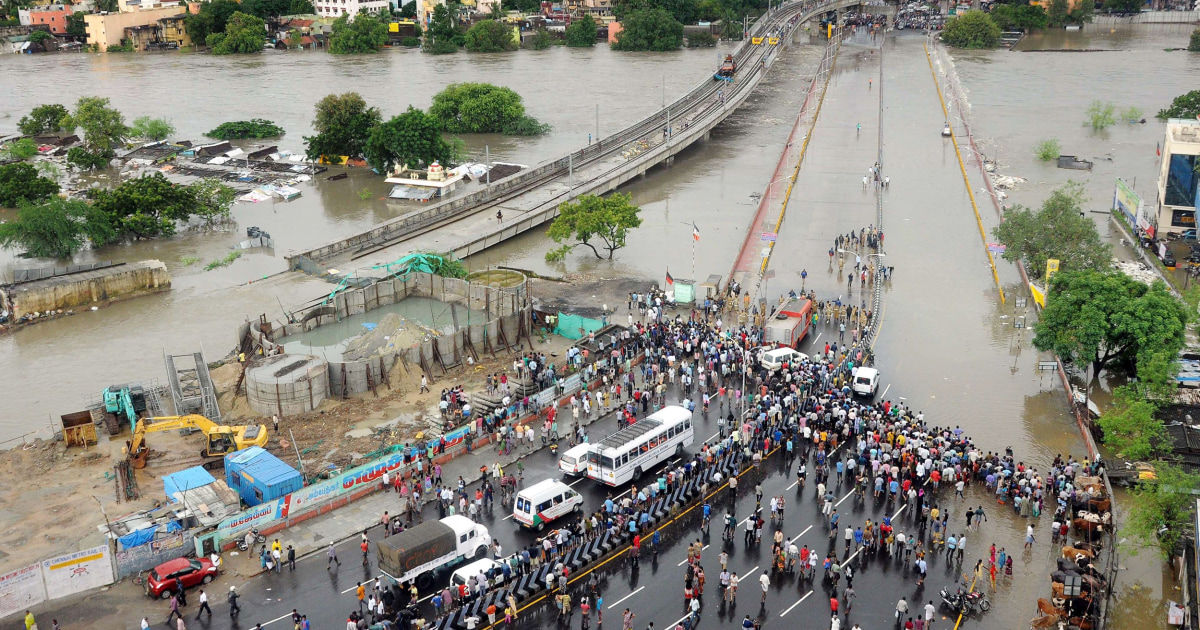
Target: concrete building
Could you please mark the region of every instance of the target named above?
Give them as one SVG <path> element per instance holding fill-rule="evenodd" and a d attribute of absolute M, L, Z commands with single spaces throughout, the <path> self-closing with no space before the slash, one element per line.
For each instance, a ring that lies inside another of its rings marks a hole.
<path fill-rule="evenodd" d="M 178 8 L 178 0 L 172 0 L 167 1 L 161 0 L 118 0 L 119 11 L 123 13 L 143 11 L 162 8 L 169 5 L 174 8 Z"/>
<path fill-rule="evenodd" d="M 1171 119 L 1168 120 L 1162 152 L 1158 190 L 1157 237 L 1162 239 L 1164 234 L 1181 232 L 1196 228 L 1196 212 L 1200 199 L 1200 190 L 1198 186 L 1200 175 L 1195 169 L 1200 158 L 1200 120 Z"/>
<path fill-rule="evenodd" d="M 317 15 L 324 18 L 336 18 L 345 15 L 352 17 L 360 12 L 376 15 L 385 10 L 390 10 L 390 0 L 315 0 L 313 4 Z"/>
<path fill-rule="evenodd" d="M 110 47 L 120 46 L 123 40 L 128 40 L 127 29 L 144 26 L 157 25 L 160 19 L 185 14 L 184 10 L 178 5 L 123 13 L 116 13 L 104 15 L 96 14 L 85 15 L 85 21 L 87 36 L 87 44 L 96 46 L 101 52 L 105 51 Z"/>
<path fill-rule="evenodd" d="M 132 45 L 136 51 L 145 51 L 155 49 L 170 49 L 186 47 L 192 44 L 185 27 L 186 12 L 175 15 L 161 18 L 154 22 L 149 24 L 127 27 L 125 31 L 125 41 Z"/>
<path fill-rule="evenodd" d="M 22 25 L 48 25 L 52 34 L 65 36 L 67 28 L 67 17 L 73 13 L 74 9 L 72 5 L 55 4 L 46 6 L 36 6 L 19 10 L 19 20 Z"/>

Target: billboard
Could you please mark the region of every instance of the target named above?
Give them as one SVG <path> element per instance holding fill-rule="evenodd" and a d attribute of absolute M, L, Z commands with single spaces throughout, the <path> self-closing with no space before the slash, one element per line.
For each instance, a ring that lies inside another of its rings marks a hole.
<path fill-rule="evenodd" d="M 1145 213 L 1143 200 L 1128 183 L 1117 177 L 1115 186 L 1113 206 L 1114 211 L 1120 211 L 1130 225 L 1135 226 L 1144 231 L 1149 231 L 1151 227 L 1149 220 Z"/>
<path fill-rule="evenodd" d="M 106 545 L 100 546 L 54 557 L 42 561 L 42 569 L 47 593 L 53 593 L 56 598 L 107 585 L 114 581 L 112 562 Z"/>
<path fill-rule="evenodd" d="M 26 610 L 47 599 L 43 583 L 40 565 L 36 563 L 0 575 L 0 618 Z"/>

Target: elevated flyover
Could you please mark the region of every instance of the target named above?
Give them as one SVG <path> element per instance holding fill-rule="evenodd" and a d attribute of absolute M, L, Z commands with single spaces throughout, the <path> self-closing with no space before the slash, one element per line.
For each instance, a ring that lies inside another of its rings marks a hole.
<path fill-rule="evenodd" d="M 798 26 L 818 16 L 859 5 L 863 0 L 806 0 L 784 4 L 755 22 L 749 36 L 733 53 L 739 67 L 733 83 L 707 78 L 686 94 L 651 115 L 617 133 L 559 159 L 494 182 L 481 191 L 438 203 L 377 225 L 365 231 L 286 256 L 290 268 L 313 272 L 336 262 L 340 266 L 364 256 L 380 253 L 384 257 L 415 251 L 450 252 L 462 259 L 548 222 L 557 215 L 559 205 L 583 195 L 608 193 L 659 164 L 670 164 L 678 153 L 703 138 L 748 98 L 777 57 L 777 51 L 790 40 Z M 752 38 L 764 38 L 755 45 Z M 504 220 L 496 220 L 497 210 Z"/>

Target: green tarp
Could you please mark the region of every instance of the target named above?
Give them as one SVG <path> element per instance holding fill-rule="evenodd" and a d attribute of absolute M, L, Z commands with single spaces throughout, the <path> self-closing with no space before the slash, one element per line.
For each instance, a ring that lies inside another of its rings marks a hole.
<path fill-rule="evenodd" d="M 676 304 L 691 304 L 695 297 L 695 288 L 694 284 L 677 281 L 674 284 L 674 296 Z"/>
<path fill-rule="evenodd" d="M 587 318 L 577 315 L 571 315 L 560 312 L 558 312 L 557 324 L 554 333 L 569 339 L 577 340 L 591 332 L 597 331 L 605 325 L 601 321 Z"/>

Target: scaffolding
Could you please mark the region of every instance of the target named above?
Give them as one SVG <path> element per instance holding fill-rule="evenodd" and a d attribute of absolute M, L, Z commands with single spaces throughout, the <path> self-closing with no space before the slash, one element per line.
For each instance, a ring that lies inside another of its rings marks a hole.
<path fill-rule="evenodd" d="M 164 349 L 164 360 L 169 381 L 169 387 L 177 416 L 198 413 L 219 424 L 221 417 L 214 386 L 202 351 L 180 355 L 168 355 Z"/>

